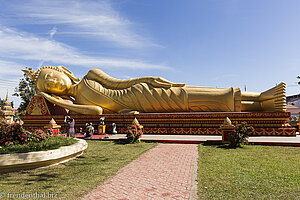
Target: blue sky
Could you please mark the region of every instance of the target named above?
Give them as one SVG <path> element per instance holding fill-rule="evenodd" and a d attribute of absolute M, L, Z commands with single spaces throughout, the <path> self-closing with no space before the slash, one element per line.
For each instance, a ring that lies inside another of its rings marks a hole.
<path fill-rule="evenodd" d="M 124 79 L 145 76 L 160 76 L 174 82 L 181 82 L 190 85 L 217 87 L 239 87 L 244 90 L 245 84 L 248 91 L 263 91 L 283 81 L 287 83 L 287 95 L 299 94 L 300 86 L 296 85 L 296 76 L 300 74 L 300 1 L 282 0 L 181 0 L 108 0 L 104 1 L 88 0 L 83 1 L 75 0 L 30 0 L 26 1 L 12 0 L 0 0 L 0 97 L 4 99 L 7 89 L 11 95 L 22 76 L 21 68 L 31 67 L 35 70 L 44 65 L 62 65 L 70 69 L 78 77 L 82 78 L 91 68 L 99 68 L 115 78 Z M 18 104 L 19 100 L 10 96 L 11 100 Z"/>

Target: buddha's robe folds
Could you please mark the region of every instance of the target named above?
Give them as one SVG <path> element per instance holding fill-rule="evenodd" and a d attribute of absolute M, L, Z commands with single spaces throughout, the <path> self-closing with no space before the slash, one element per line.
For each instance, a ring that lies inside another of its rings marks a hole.
<path fill-rule="evenodd" d="M 105 113 L 115 113 L 131 111 L 146 112 L 175 112 L 208 111 L 235 111 L 235 90 L 240 90 L 231 88 L 233 87 L 222 89 L 217 88 L 195 87 L 172 87 L 168 88 L 154 87 L 150 84 L 146 83 L 139 83 L 124 89 L 116 89 L 107 87 L 92 79 L 85 76 L 79 84 L 75 87 L 75 91 L 77 93 L 75 103 L 87 105 L 96 105 L 101 106 Z"/>

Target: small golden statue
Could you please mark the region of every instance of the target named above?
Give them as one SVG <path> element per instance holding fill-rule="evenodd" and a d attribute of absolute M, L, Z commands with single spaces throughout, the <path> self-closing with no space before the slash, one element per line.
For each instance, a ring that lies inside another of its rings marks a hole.
<path fill-rule="evenodd" d="M 120 113 L 143 112 L 214 112 L 269 111 L 285 111 L 285 83 L 282 83 L 264 92 L 243 92 L 238 88 L 216 88 L 192 86 L 187 86 L 181 83 L 174 83 L 159 77 L 146 77 L 123 80 L 113 78 L 98 69 L 92 69 L 81 80 L 75 77 L 72 72 L 62 66 L 44 66 L 37 71 L 29 70 L 23 70 L 27 75 L 33 79 L 41 95 L 54 104 L 58 105 L 75 113 L 96 115 L 104 113 Z M 67 101 L 65 100 L 71 100 L 73 104 Z"/>

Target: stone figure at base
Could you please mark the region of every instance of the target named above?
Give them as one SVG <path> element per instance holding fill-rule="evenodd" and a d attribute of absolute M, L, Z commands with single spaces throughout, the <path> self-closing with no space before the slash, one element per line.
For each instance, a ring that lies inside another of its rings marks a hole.
<path fill-rule="evenodd" d="M 86 129 L 85 139 L 86 138 L 91 138 L 93 136 L 94 132 L 94 128 L 92 122 L 91 122 L 88 124 L 87 122 L 86 126 L 87 124 Z"/>
<path fill-rule="evenodd" d="M 118 133 L 117 130 L 117 125 L 114 123 L 112 123 L 112 134 L 117 134 Z"/>
<path fill-rule="evenodd" d="M 238 88 L 218 88 L 191 86 L 187 86 L 181 83 L 174 83 L 159 77 L 146 77 L 124 80 L 116 79 L 111 77 L 98 69 L 92 69 L 85 75 L 81 81 L 73 75 L 73 73 L 64 67 L 44 66 L 37 71 L 29 70 L 22 70 L 33 79 L 40 93 L 49 101 L 73 112 L 81 114 L 89 114 L 96 115 L 104 113 L 119 113 L 142 112 L 222 112 L 261 111 L 285 111 L 285 83 L 281 83 L 274 87 L 264 92 L 243 92 Z"/>

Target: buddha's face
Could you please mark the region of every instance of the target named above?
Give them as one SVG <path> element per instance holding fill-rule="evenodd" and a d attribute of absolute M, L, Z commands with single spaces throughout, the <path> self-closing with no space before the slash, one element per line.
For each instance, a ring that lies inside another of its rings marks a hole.
<path fill-rule="evenodd" d="M 37 79 L 37 80 L 36 84 L 39 91 L 44 92 L 50 93 L 58 95 L 66 95 L 71 87 L 72 86 L 72 82 L 70 78 L 65 74 L 56 70 L 52 69 L 42 69 Z"/>

